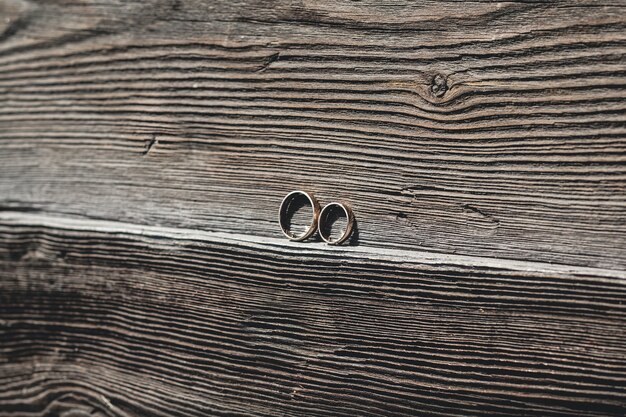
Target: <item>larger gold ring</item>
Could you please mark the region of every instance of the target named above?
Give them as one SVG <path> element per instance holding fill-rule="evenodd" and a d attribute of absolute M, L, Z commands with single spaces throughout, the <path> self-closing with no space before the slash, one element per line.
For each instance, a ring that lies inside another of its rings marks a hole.
<path fill-rule="evenodd" d="M 297 190 L 290 193 L 284 198 L 280 206 L 279 213 L 279 222 L 282 232 L 289 240 L 296 241 L 302 241 L 310 237 L 316 232 L 318 225 L 318 220 L 320 212 L 320 205 L 312 193 Z M 296 199 L 303 196 L 307 198 L 312 208 L 313 213 L 310 225 L 305 232 L 299 235 L 295 235 L 291 230 L 289 219 L 289 215 L 291 206 Z"/>
<path fill-rule="evenodd" d="M 354 221 L 354 215 L 350 207 L 346 204 L 335 202 L 331 202 L 322 209 L 320 213 L 318 222 L 319 224 L 318 228 L 320 237 L 329 245 L 339 245 L 348 239 L 353 231 Z M 325 230 L 324 226 L 327 222 L 329 217 L 333 210 L 340 210 L 345 213 L 347 224 L 341 236 L 333 241 L 330 235 L 330 231 Z"/>

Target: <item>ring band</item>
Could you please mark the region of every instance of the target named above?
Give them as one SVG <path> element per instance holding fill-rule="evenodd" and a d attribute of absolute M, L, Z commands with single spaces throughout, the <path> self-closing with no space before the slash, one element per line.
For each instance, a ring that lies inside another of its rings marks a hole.
<path fill-rule="evenodd" d="M 282 232 L 289 240 L 296 241 L 302 241 L 310 237 L 316 232 L 318 225 L 318 220 L 320 213 L 320 207 L 319 203 L 312 193 L 297 190 L 289 193 L 283 200 L 280 206 L 279 213 L 279 222 Z M 300 197 L 304 195 L 309 202 L 312 208 L 313 212 L 311 223 L 306 231 L 300 235 L 296 235 L 291 232 L 289 224 L 287 220 L 290 207 L 296 198 Z"/>
<path fill-rule="evenodd" d="M 354 215 L 350 206 L 342 203 L 332 202 L 328 204 L 321 210 L 318 221 L 318 228 L 320 237 L 329 245 L 339 245 L 347 240 L 350 236 L 353 230 L 354 222 Z M 326 222 L 331 210 L 339 208 L 346 214 L 347 225 L 341 236 L 337 240 L 332 240 L 330 233 L 326 234 L 323 227 Z"/>

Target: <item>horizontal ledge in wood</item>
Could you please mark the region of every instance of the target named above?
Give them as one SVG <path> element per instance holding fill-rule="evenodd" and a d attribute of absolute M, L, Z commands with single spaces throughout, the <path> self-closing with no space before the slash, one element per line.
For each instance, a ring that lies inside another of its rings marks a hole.
<path fill-rule="evenodd" d="M 626 271 L 537 262 L 437 253 L 431 252 L 356 246 L 330 247 L 322 242 L 292 242 L 282 238 L 244 235 L 235 233 L 214 232 L 192 229 L 142 225 L 130 223 L 57 216 L 51 215 L 4 211 L 0 213 L 0 228 L 9 226 L 18 227 L 32 226 L 86 233 L 122 234 L 139 238 L 166 239 L 174 241 L 189 241 L 240 246 L 255 250 L 277 251 L 308 258 L 332 256 L 346 259 L 375 261 L 380 260 L 419 265 L 456 265 L 466 267 L 480 267 L 533 273 L 548 273 L 567 274 L 611 279 L 615 278 L 626 281 Z"/>

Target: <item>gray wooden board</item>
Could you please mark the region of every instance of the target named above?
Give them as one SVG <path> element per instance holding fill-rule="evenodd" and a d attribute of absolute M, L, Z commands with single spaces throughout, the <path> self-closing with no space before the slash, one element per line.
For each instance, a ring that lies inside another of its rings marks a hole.
<path fill-rule="evenodd" d="M 62 4 L 2 0 L 0 54 L 0 203 L 4 208 L 33 209 L 95 218 L 264 236 L 280 236 L 274 221 L 281 196 L 300 187 L 317 192 L 324 202 L 339 198 L 354 204 L 360 226 L 360 244 L 619 269 L 626 267 L 625 24 L 625 2 L 400 2 L 394 3 L 333 1 L 273 2 L 86 2 Z"/>
<path fill-rule="evenodd" d="M 536 414 L 544 416 L 623 415 L 626 410 L 625 314 L 626 274 L 584 267 L 576 272 L 561 267 L 477 258 L 469 266 L 466 257 L 455 255 L 418 255 L 395 250 L 364 251 L 358 248 L 331 249 L 318 242 L 305 246 L 271 238 L 256 240 L 246 236 L 88 220 L 76 220 L 21 213 L 3 213 L 0 217 L 0 310 L 2 337 L 0 341 L 0 416 L 29 415 L 64 415 L 77 410 L 111 416 L 160 415 L 434 415 L 451 416 Z"/>
<path fill-rule="evenodd" d="M 624 415 L 626 408 L 626 287 L 626 1 L 483 2 L 271 1 L 0 1 L 0 416 L 175 415 Z M 353 247 L 329 248 L 316 242 L 297 244 L 283 240 L 275 220 L 281 198 L 294 188 L 315 191 L 323 203 L 338 199 L 352 203 L 359 225 Z"/>

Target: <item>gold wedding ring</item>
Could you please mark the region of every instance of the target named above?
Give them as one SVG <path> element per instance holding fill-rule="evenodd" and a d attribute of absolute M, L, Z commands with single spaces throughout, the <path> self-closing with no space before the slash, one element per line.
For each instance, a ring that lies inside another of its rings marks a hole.
<path fill-rule="evenodd" d="M 312 193 L 297 190 L 290 193 L 284 198 L 280 206 L 279 213 L 279 222 L 282 232 L 289 240 L 296 241 L 302 241 L 310 237 L 316 232 L 318 225 L 318 220 L 320 213 L 320 205 Z M 302 200 L 303 198 L 307 200 L 312 209 L 313 214 L 310 225 L 308 227 L 302 234 L 296 235 L 291 230 L 291 217 L 298 208 L 296 204 L 298 200 Z"/>
<path fill-rule="evenodd" d="M 318 224 L 319 235 L 328 245 L 339 245 L 347 240 L 350 236 L 352 232 L 354 224 L 354 215 L 350 207 L 346 204 L 335 202 L 331 202 L 322 209 L 319 215 Z M 345 213 L 347 224 L 341 236 L 333 241 L 330 235 L 330 230 L 325 229 L 324 225 L 326 225 L 331 215 L 337 211 L 342 211 Z"/>

